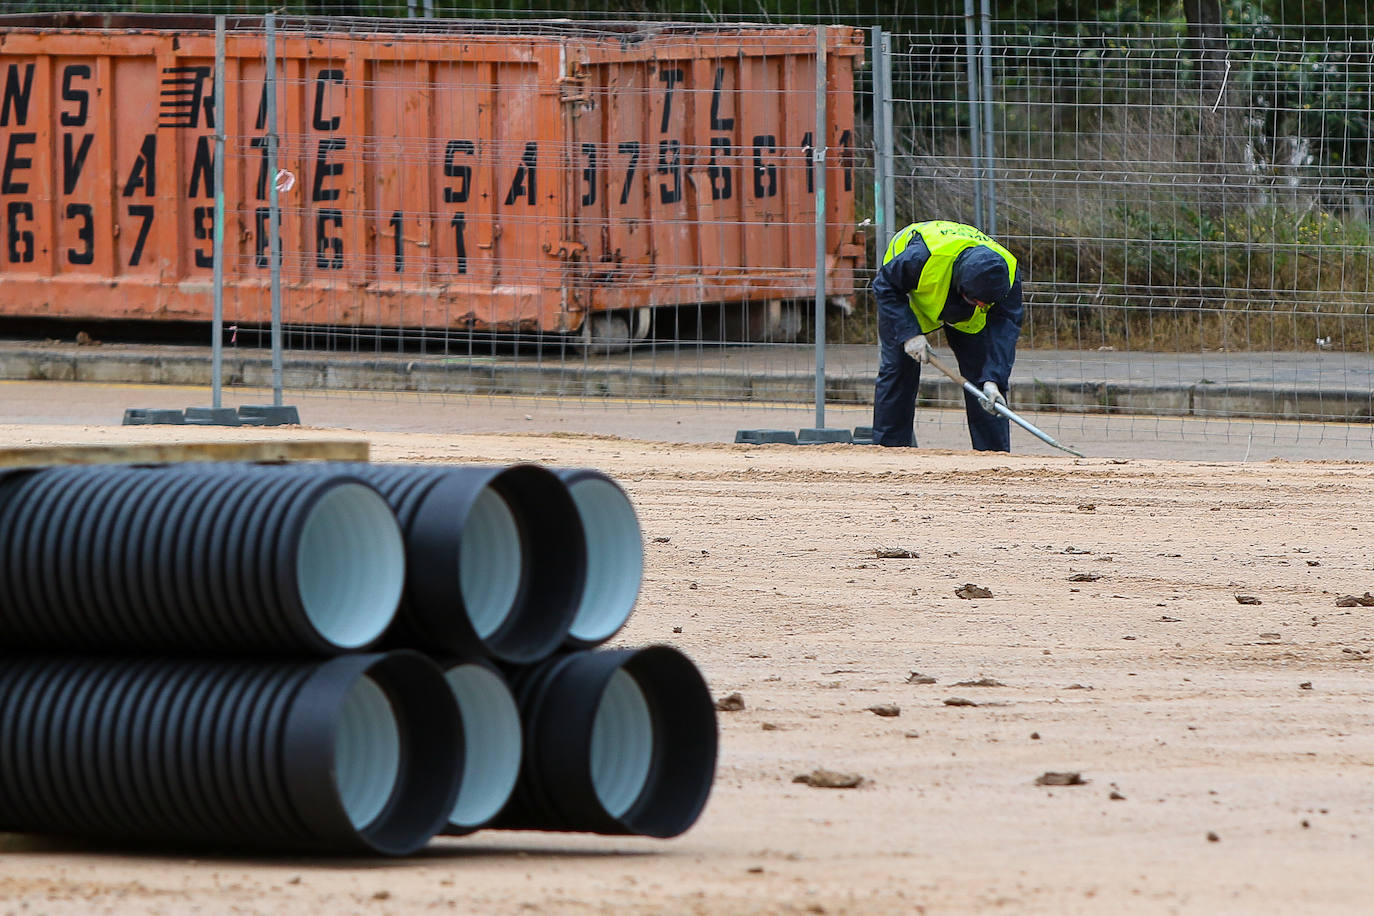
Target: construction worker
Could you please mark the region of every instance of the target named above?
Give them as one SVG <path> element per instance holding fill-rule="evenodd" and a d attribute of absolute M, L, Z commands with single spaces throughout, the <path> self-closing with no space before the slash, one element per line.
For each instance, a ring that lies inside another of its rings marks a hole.
<path fill-rule="evenodd" d="M 915 447 L 914 415 L 921 365 L 929 361 L 929 334 L 941 328 L 956 358 L 960 374 L 984 393 L 987 403 L 964 391 L 966 417 L 974 450 L 1010 451 L 1009 420 L 995 413 L 994 402 L 1004 405 L 1023 316 L 1021 284 L 1015 256 L 975 227 L 948 221 L 930 221 L 907 225 L 893 237 L 871 286 L 878 304 L 880 360 L 876 384 L 873 423 L 873 443 L 885 446 Z"/>

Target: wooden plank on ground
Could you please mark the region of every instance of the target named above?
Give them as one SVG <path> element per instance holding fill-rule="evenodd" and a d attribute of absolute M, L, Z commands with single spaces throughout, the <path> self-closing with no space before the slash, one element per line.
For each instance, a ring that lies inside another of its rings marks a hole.
<path fill-rule="evenodd" d="M 201 461 L 279 462 L 313 460 L 344 461 L 369 461 L 369 443 L 365 440 L 289 440 L 55 445 L 0 448 L 0 467 L 35 467 L 105 463 L 126 464 L 154 464 Z"/>

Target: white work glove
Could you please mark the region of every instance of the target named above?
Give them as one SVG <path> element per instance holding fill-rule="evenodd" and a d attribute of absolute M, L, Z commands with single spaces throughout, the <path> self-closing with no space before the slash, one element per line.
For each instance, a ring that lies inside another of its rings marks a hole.
<path fill-rule="evenodd" d="M 993 381 L 986 381 L 981 388 L 986 400 L 980 403 L 983 409 L 992 414 L 997 415 L 995 405 L 1000 403 L 1003 407 L 1007 406 L 1007 400 L 1000 390 L 998 385 Z"/>
<path fill-rule="evenodd" d="M 923 334 L 919 334 L 906 340 L 903 344 L 903 349 L 908 356 L 919 364 L 929 362 L 930 353 L 927 339 Z"/>

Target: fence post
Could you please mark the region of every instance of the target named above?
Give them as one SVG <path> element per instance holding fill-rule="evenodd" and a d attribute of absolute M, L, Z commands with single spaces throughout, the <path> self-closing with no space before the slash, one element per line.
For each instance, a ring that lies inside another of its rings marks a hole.
<path fill-rule="evenodd" d="M 215 202 L 213 248 L 212 384 L 212 408 L 222 408 L 224 223 L 225 219 L 224 160 L 226 123 L 225 98 L 225 38 L 226 16 L 218 15 L 214 18 L 216 23 L 213 103 L 216 125 L 214 140 L 214 174 Z"/>
<path fill-rule="evenodd" d="M 895 144 L 893 76 L 891 32 L 883 32 L 881 46 L 882 63 L 884 143 L 881 152 L 886 183 L 884 190 L 882 239 L 883 244 L 877 255 L 880 262 L 888 244 L 895 233 L 896 212 L 895 207 L 895 171 L 893 163 Z"/>
<path fill-rule="evenodd" d="M 979 85 L 979 57 L 976 45 L 974 0 L 965 0 L 965 26 L 966 66 L 968 90 L 968 110 L 970 126 L 970 147 L 973 164 L 974 224 L 980 227 L 985 226 L 982 178 L 983 171 L 979 100 L 981 95 Z"/>
<path fill-rule="evenodd" d="M 277 176 L 279 171 L 278 152 L 279 142 L 277 116 L 276 73 L 276 29 L 275 14 L 269 13 L 265 16 L 266 42 L 266 74 L 265 79 L 269 190 L 269 260 L 271 307 L 271 337 L 273 388 L 273 407 L 283 407 L 282 384 L 282 341 L 281 258 L 279 193 Z"/>
<path fill-rule="evenodd" d="M 986 233 L 996 236 L 997 226 L 993 110 L 992 45 L 990 22 L 990 0 L 981 0 L 981 29 L 982 37 L 981 56 L 982 60 L 981 99 L 983 118 L 984 170 L 986 185 L 985 197 L 987 214 Z"/>
<path fill-rule="evenodd" d="M 880 261 L 886 249 L 888 238 L 886 234 L 887 216 L 887 202 L 886 187 L 891 178 L 885 171 L 886 162 L 882 152 L 887 145 L 887 131 L 883 75 L 884 71 L 882 50 L 883 34 L 881 27 L 875 25 L 871 30 L 873 68 L 872 73 L 872 91 L 874 163 L 874 218 L 877 255 Z"/>
<path fill-rule="evenodd" d="M 817 29 L 815 108 L 815 129 L 812 152 L 815 193 L 815 354 L 816 366 L 815 393 L 815 425 L 817 429 L 824 429 L 826 343 L 825 334 L 826 300 L 826 152 L 828 139 L 826 102 L 828 65 L 826 43 L 827 27 L 821 24 Z"/>

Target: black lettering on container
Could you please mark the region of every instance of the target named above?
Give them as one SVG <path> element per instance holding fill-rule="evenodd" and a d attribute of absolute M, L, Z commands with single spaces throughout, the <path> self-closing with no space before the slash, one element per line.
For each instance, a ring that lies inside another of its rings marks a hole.
<path fill-rule="evenodd" d="M 157 141 L 156 134 L 147 134 L 142 142 L 139 155 L 130 171 L 129 177 L 122 192 L 123 197 L 132 197 L 135 190 L 142 187 L 146 197 L 155 196 Z"/>
<path fill-rule="evenodd" d="M 343 241 L 341 237 L 328 235 L 327 230 L 332 227 L 342 231 L 343 223 L 343 210 L 331 208 L 321 208 L 316 215 L 316 267 L 321 269 L 338 270 L 343 269 Z"/>
<path fill-rule="evenodd" d="M 255 266 L 265 268 L 270 265 L 270 207 L 258 207 L 255 211 Z M 277 262 L 281 263 L 284 253 L 283 248 L 280 243 L 281 224 L 279 220 L 278 229 Z"/>
<path fill-rule="evenodd" d="M 319 141 L 315 166 L 315 175 L 312 193 L 312 201 L 334 201 L 340 199 L 341 191 L 337 188 L 326 188 L 324 184 L 325 180 L 342 174 L 344 167 L 343 162 L 328 162 L 328 153 L 345 150 L 347 141 L 342 138 L 324 138 Z"/>
<path fill-rule="evenodd" d="M 634 175 L 638 165 L 640 156 L 640 144 L 636 141 L 618 143 L 618 152 L 623 155 L 627 154 L 631 157 L 626 168 L 624 183 L 619 199 L 619 203 L 624 206 L 628 201 L 633 181 Z"/>
<path fill-rule="evenodd" d="M 252 137 L 249 142 L 251 148 L 260 149 L 258 176 L 255 195 L 257 200 L 267 200 L 267 182 L 268 178 L 267 173 L 269 156 L 268 149 L 268 137 Z"/>
<path fill-rule="evenodd" d="M 129 266 L 136 266 L 140 264 L 144 249 L 154 218 L 154 209 L 152 205 L 142 204 L 144 205 L 128 205 L 128 211 L 131 216 L 138 217 L 142 220 L 129 261 Z"/>
<path fill-rule="evenodd" d="M 675 86 L 683 81 L 684 71 L 680 68 L 661 69 L 658 74 L 659 80 L 665 84 L 663 109 L 659 133 L 666 133 L 669 129 L 673 92 Z"/>
<path fill-rule="evenodd" d="M 393 231 L 394 251 L 394 270 L 397 274 L 404 270 L 403 226 L 403 215 L 401 211 L 394 211 L 390 220 L 390 225 Z"/>
<path fill-rule="evenodd" d="M 777 196 L 777 165 L 771 162 L 764 164 L 763 152 L 776 153 L 777 148 L 775 135 L 755 135 L 753 139 L 753 159 L 754 163 L 753 174 L 753 195 L 756 199 Z"/>
<path fill-rule="evenodd" d="M 36 144 L 36 133 L 27 132 L 23 133 L 11 133 L 3 171 L 0 175 L 0 194 L 23 194 L 29 191 L 29 183 L 14 180 L 14 172 L 32 168 L 32 158 L 18 155 L 18 146 Z"/>
<path fill-rule="evenodd" d="M 258 207 L 255 211 L 255 267 L 265 268 L 269 266 L 269 247 L 270 207 Z"/>
<path fill-rule="evenodd" d="M 69 248 L 66 253 L 68 263 L 75 265 L 91 265 L 94 260 L 94 221 L 92 205 L 80 203 L 68 203 L 65 209 L 65 215 L 67 219 L 82 219 L 82 224 L 77 230 L 77 238 L 84 243 L 84 248 L 80 250 Z"/>
<path fill-rule="evenodd" d="M 160 108 L 158 126 L 177 128 L 199 128 L 202 109 L 205 113 L 207 127 L 214 127 L 213 114 L 213 86 L 208 92 L 206 84 L 210 82 L 211 66 L 183 66 L 164 68 L 159 101 Z"/>
<path fill-rule="evenodd" d="M 77 103 L 76 113 L 62 112 L 59 116 L 61 125 L 69 127 L 84 126 L 88 118 L 89 90 L 72 88 L 73 78 L 90 79 L 92 75 L 90 66 L 83 64 L 75 64 L 64 67 L 63 72 L 61 96 L 64 101 Z"/>
<path fill-rule="evenodd" d="M 671 188 L 666 181 L 660 184 L 660 202 L 665 205 L 679 202 L 682 198 L 681 143 L 677 140 L 661 140 L 659 144 L 657 172 L 662 175 L 672 175 Z"/>
<path fill-rule="evenodd" d="M 527 142 L 525 146 L 520 165 L 517 170 L 504 201 L 505 205 L 510 206 L 523 194 L 527 199 L 527 204 L 532 206 L 536 203 L 537 188 L 536 183 L 537 173 L 536 169 L 537 161 L 537 142 Z"/>
<path fill-rule="evenodd" d="M 194 237 L 201 241 L 213 241 L 214 225 L 214 206 L 200 206 L 193 209 L 193 225 Z M 197 249 L 194 253 L 194 261 L 196 266 L 200 268 L 213 268 L 213 245 L 208 248 Z"/>
<path fill-rule="evenodd" d="M 734 129 L 734 118 L 721 118 L 719 114 L 724 76 L 725 71 L 723 67 L 717 67 L 715 71 L 713 90 L 710 111 L 710 131 L 728 131 Z"/>
<path fill-rule="evenodd" d="M 33 204 L 27 201 L 12 201 L 6 207 L 7 249 L 9 263 L 29 263 L 34 261 L 34 237 L 32 231 L 19 228 L 19 220 L 22 216 L 27 222 L 32 223 L 34 216 Z"/>
<path fill-rule="evenodd" d="M 713 200 L 728 200 L 732 198 L 733 193 L 732 170 L 730 166 L 721 164 L 721 160 L 728 159 L 733 154 L 729 137 L 712 137 L 710 141 L 710 155 L 707 171 Z"/>
<path fill-rule="evenodd" d="M 203 184 L 205 197 L 213 197 L 215 193 L 213 154 L 209 136 L 202 135 L 198 138 L 192 165 L 192 171 L 190 179 L 187 197 L 192 198 L 198 196 L 198 188 Z"/>
<path fill-rule="evenodd" d="M 339 129 L 341 122 L 341 117 L 335 116 L 327 120 L 323 119 L 323 112 L 326 90 L 328 83 L 342 84 L 345 80 L 343 71 L 338 69 L 326 69 L 320 71 L 317 77 L 312 122 L 314 129 L 322 131 L 334 131 Z"/>
<path fill-rule="evenodd" d="M 460 180 L 457 187 L 445 187 L 443 191 L 443 199 L 445 203 L 465 202 L 469 199 L 472 169 L 470 165 L 455 163 L 455 156 L 460 153 L 471 157 L 475 152 L 475 144 L 473 140 L 455 139 L 446 143 L 444 163 L 444 176 Z"/>
<path fill-rule="evenodd" d="M 73 143 L 74 135 L 66 132 L 63 136 L 63 194 L 68 195 L 73 193 L 78 182 L 94 138 L 93 134 L 83 134 L 80 145 L 73 151 Z"/>
<path fill-rule="evenodd" d="M 11 111 L 15 114 L 15 126 L 26 126 L 28 119 L 29 103 L 32 89 L 35 64 L 29 63 L 24 66 L 24 73 L 22 85 L 19 80 L 19 64 L 10 64 L 8 68 L 2 102 L 0 102 L 0 127 L 10 126 Z"/>
<path fill-rule="evenodd" d="M 451 225 L 454 229 L 456 248 L 457 274 L 468 274 L 468 260 L 465 239 L 465 214 L 457 211 L 452 218 Z"/>
<path fill-rule="evenodd" d="M 593 206 L 597 201 L 598 177 L 598 170 L 597 149 L 595 143 L 582 143 L 581 148 L 582 153 L 586 158 L 587 164 L 582 171 L 582 176 L 585 188 L 580 200 L 582 207 Z"/>

